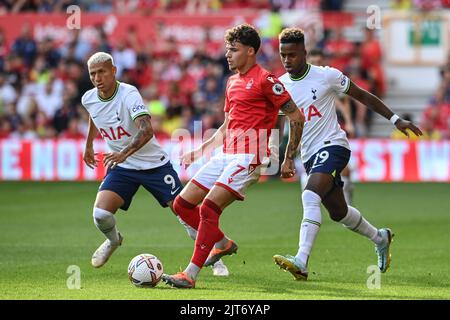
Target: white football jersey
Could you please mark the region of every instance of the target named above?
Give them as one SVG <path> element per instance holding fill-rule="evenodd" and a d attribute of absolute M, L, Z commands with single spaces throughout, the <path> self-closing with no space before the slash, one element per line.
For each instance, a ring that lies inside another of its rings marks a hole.
<path fill-rule="evenodd" d="M 95 125 L 106 142 L 109 150 L 112 152 L 119 152 L 131 143 L 134 136 L 138 133 L 138 129 L 134 122 L 135 117 L 150 113 L 145 105 L 139 92 L 136 87 L 125 83 L 117 82 L 116 88 L 114 94 L 107 100 L 103 99 L 99 96 L 97 88 L 93 88 L 85 93 L 82 98 L 82 104 L 89 113 Z M 128 157 L 123 163 L 118 164 L 118 166 L 129 169 L 144 170 L 159 167 L 170 161 L 168 155 L 160 146 L 155 136 L 141 148 Z"/>
<path fill-rule="evenodd" d="M 301 154 L 302 162 L 306 162 L 312 156 L 320 149 L 326 146 L 337 145 L 350 149 L 346 134 L 340 127 L 337 117 L 335 103 L 336 96 L 340 93 L 346 93 L 350 85 L 350 80 L 337 69 L 330 67 L 321 67 L 308 64 L 308 68 L 304 75 L 294 80 L 287 72 L 279 78 L 291 96 L 296 105 L 301 108 L 305 117 L 305 123 L 301 140 Z"/>

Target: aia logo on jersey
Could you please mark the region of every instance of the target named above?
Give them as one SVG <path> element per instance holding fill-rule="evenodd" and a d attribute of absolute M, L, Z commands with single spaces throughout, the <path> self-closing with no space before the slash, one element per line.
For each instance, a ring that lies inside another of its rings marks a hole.
<path fill-rule="evenodd" d="M 320 118 L 322 117 L 322 115 L 314 105 L 312 105 L 307 109 L 307 113 L 309 114 L 305 114 L 304 109 L 305 108 L 301 108 L 300 110 L 305 117 L 305 121 L 310 121 L 312 117 L 314 117 L 316 116 Z"/>
<path fill-rule="evenodd" d="M 101 134 L 104 139 L 113 140 L 119 140 L 124 136 L 131 137 L 131 135 L 121 126 L 120 126 L 116 128 L 111 128 L 111 127 L 105 130 L 106 129 L 100 128 L 100 130 L 99 130 Z"/>

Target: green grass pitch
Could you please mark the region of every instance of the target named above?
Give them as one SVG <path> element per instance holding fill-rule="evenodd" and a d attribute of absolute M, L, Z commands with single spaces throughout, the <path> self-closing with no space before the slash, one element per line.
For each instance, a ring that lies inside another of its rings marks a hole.
<path fill-rule="evenodd" d="M 116 217 L 125 241 L 103 268 L 95 269 L 90 266 L 91 254 L 104 239 L 92 222 L 92 206 L 99 183 L 24 183 L 0 182 L 0 299 L 194 299 L 263 299 L 450 299 L 450 217 L 449 184 L 357 184 L 355 191 L 355 205 L 374 226 L 392 228 L 396 235 L 392 247 L 393 258 L 390 270 L 381 276 L 380 289 L 368 289 L 367 281 L 371 274 L 366 272 L 369 266 L 376 264 L 376 256 L 371 242 L 335 223 L 323 212 L 323 223 L 310 260 L 310 279 L 306 282 L 295 282 L 290 274 L 279 270 L 272 260 L 272 254 L 296 254 L 298 239 L 298 230 L 302 214 L 299 184 L 270 181 L 250 187 L 246 202 L 236 202 L 224 212 L 221 221 L 221 228 L 240 245 L 238 254 L 224 259 L 232 274 L 227 278 L 213 277 L 210 268 L 202 270 L 195 290 L 172 289 L 161 282 L 157 287 L 150 289 L 135 288 L 127 279 L 127 266 L 133 256 L 146 252 L 154 254 L 163 262 L 165 272 L 173 273 L 186 266 L 192 254 L 193 242 L 171 212 L 161 208 L 153 198 L 141 188 L 127 213 L 120 212 Z M 66 270 L 73 264 L 81 269 L 81 290 L 68 290 L 66 282 L 71 275 Z"/>

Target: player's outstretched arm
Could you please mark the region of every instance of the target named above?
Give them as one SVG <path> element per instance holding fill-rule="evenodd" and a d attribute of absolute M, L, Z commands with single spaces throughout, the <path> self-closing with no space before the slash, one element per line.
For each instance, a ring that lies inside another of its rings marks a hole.
<path fill-rule="evenodd" d="M 352 97 L 359 101 L 365 105 L 372 110 L 389 120 L 404 134 L 409 137 L 408 129 L 412 131 L 416 136 L 421 136 L 422 134 L 421 130 L 409 121 L 402 119 L 393 113 L 391 109 L 386 106 L 378 97 L 361 88 L 352 82 L 350 82 L 350 86 L 347 94 Z"/>
<path fill-rule="evenodd" d="M 138 129 L 137 133 L 132 139 L 129 145 L 119 152 L 106 153 L 103 161 L 106 168 L 110 167 L 113 168 L 118 164 L 123 162 L 132 154 L 138 150 L 146 144 L 153 136 L 153 129 L 151 123 L 151 118 L 149 114 L 145 114 L 133 119 Z"/>
<path fill-rule="evenodd" d="M 281 178 L 289 178 L 294 176 L 295 172 L 295 166 L 294 159 L 297 154 L 297 151 L 300 144 L 305 118 L 296 105 L 292 100 L 290 100 L 282 106 L 281 110 L 289 119 L 289 127 L 290 125 L 288 145 L 286 149 L 285 158 L 281 167 Z"/>
<path fill-rule="evenodd" d="M 182 155 L 180 159 L 181 164 L 187 167 L 205 154 L 207 154 L 222 145 L 226 134 L 226 130 L 228 123 L 228 113 L 225 113 L 225 118 L 224 122 L 218 129 L 214 134 L 214 135 L 204 142 L 201 146 Z"/>
<path fill-rule="evenodd" d="M 95 159 L 95 155 L 93 147 L 93 142 L 96 136 L 98 131 L 96 127 L 91 118 L 90 116 L 89 118 L 88 129 L 88 133 L 86 141 L 85 150 L 84 149 L 83 159 L 87 166 L 91 168 L 92 169 L 97 166 L 97 160 Z"/>

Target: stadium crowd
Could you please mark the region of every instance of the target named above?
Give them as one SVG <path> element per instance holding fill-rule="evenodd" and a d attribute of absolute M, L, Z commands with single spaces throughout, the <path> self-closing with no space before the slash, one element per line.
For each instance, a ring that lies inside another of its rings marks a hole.
<path fill-rule="evenodd" d="M 5 30 L 0 30 L 0 138 L 14 137 L 27 138 L 83 138 L 87 131 L 87 115 L 80 103 L 82 94 L 92 87 L 86 67 L 87 58 L 97 50 L 111 53 L 116 63 L 118 80 L 137 86 L 150 110 L 156 136 L 160 139 L 169 138 L 174 130 L 181 127 L 193 130 L 194 121 L 201 120 L 203 131 L 218 127 L 223 121 L 223 97 L 224 87 L 230 73 L 224 56 L 223 45 L 217 45 L 207 38 L 188 59 L 182 54 L 174 38 L 160 39 L 158 47 L 139 40 L 135 30 L 129 29 L 124 38 L 111 41 L 101 26 L 96 27 L 96 40 L 90 41 L 81 36 L 81 30 L 73 30 L 65 42 L 57 45 L 53 39 L 48 37 L 40 41 L 35 40 L 31 26 L 23 25 L 20 36 L 11 43 L 6 43 Z M 382 49 L 375 33 L 367 29 L 364 40 L 359 44 L 346 39 L 341 29 L 325 30 L 323 39 L 313 45 L 324 52 L 327 64 L 339 68 L 360 86 L 381 97 L 386 94 L 386 84 L 382 63 Z M 167 10 L 178 9 L 189 10 L 190 6 L 198 6 L 202 1 L 179 0 L 165 1 L 150 0 L 110 1 L 58 1 L 48 0 L 20 1 L 0 0 L 0 12 L 24 12 L 28 10 L 43 12 L 64 10 L 68 5 L 77 4 L 92 12 L 104 13 L 116 10 L 123 12 L 139 10 L 143 6 L 150 10 L 160 9 Z M 423 127 L 430 132 L 439 131 L 439 137 L 449 138 L 450 58 L 449 62 L 442 70 L 442 83 L 430 105 L 424 112 Z M 311 5 L 329 10 L 340 10 L 343 1 L 295 1 L 270 1 L 250 0 L 234 1 L 204 1 L 212 8 L 216 2 L 217 8 L 269 7 L 272 11 L 303 5 L 307 2 Z M 261 64 L 279 76 L 284 72 L 277 53 L 277 39 L 272 37 L 264 40 L 258 57 Z M 366 137 L 370 124 L 371 115 L 366 108 L 352 101 L 352 117 L 355 129 L 354 137 Z M 282 30 L 280 25 L 274 34 Z"/>

